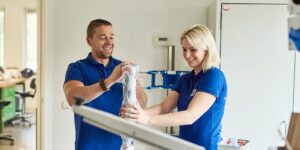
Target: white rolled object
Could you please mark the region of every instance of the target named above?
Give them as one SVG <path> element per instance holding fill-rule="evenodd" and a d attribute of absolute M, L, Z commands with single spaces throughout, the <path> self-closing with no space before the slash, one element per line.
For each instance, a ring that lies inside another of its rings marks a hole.
<path fill-rule="evenodd" d="M 137 106 L 136 91 L 136 82 L 138 71 L 138 65 L 134 64 L 128 64 L 123 67 L 122 70 L 124 74 L 123 83 L 123 104 L 128 104 L 133 106 Z"/>
<path fill-rule="evenodd" d="M 123 105 L 128 105 L 137 106 L 138 104 L 136 96 L 136 80 L 138 72 L 138 66 L 135 64 L 129 64 L 122 67 L 122 70 L 124 74 L 123 83 Z M 135 150 L 132 139 L 126 136 L 122 136 L 122 143 L 121 150 Z"/>

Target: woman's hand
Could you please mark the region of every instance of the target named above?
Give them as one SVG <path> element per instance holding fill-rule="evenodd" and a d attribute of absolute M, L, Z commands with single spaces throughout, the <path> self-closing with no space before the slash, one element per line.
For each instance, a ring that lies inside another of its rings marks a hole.
<path fill-rule="evenodd" d="M 127 106 L 126 105 L 128 104 L 123 104 L 120 110 L 119 116 L 122 118 L 126 118 L 127 114 L 126 115 L 127 110 Z"/>
<path fill-rule="evenodd" d="M 120 112 L 120 116 L 123 118 L 128 118 L 130 120 L 135 122 L 139 124 L 144 124 L 146 125 L 150 123 L 150 117 L 139 105 L 136 107 L 128 105 L 123 105 Z"/>

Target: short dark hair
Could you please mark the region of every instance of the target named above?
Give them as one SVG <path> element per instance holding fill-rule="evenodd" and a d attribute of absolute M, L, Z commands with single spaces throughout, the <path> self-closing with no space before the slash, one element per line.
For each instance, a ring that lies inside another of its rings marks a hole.
<path fill-rule="evenodd" d="M 92 20 L 89 24 L 87 28 L 87 37 L 92 37 L 94 33 L 95 28 L 99 27 L 100 26 L 112 26 L 112 25 L 109 21 L 102 19 L 94 19 L 96 20 Z"/>

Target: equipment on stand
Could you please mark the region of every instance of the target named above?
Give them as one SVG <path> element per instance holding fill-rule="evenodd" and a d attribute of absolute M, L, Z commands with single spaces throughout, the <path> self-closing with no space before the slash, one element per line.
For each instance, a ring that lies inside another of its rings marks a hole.
<path fill-rule="evenodd" d="M 290 14 L 288 19 L 289 35 L 289 49 L 300 51 L 300 0 L 290 0 L 289 5 L 289 10 Z"/>
<path fill-rule="evenodd" d="M 189 71 L 177 71 L 159 70 L 152 70 L 145 73 L 151 75 L 151 85 L 146 87 L 146 89 L 150 90 L 154 88 L 157 88 L 170 89 L 175 85 L 180 76 L 188 72 Z M 163 78 L 162 84 L 157 84 L 157 79 L 159 75 Z"/>

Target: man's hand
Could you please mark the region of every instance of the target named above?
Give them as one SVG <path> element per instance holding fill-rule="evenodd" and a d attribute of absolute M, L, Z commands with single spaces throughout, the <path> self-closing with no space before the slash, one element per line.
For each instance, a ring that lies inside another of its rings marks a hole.
<path fill-rule="evenodd" d="M 112 73 L 104 82 L 107 87 L 108 88 L 109 88 L 115 83 L 121 80 L 122 76 L 123 76 L 122 67 L 126 65 L 127 64 L 129 63 L 125 61 L 123 62 L 115 67 L 115 68 Z"/>

